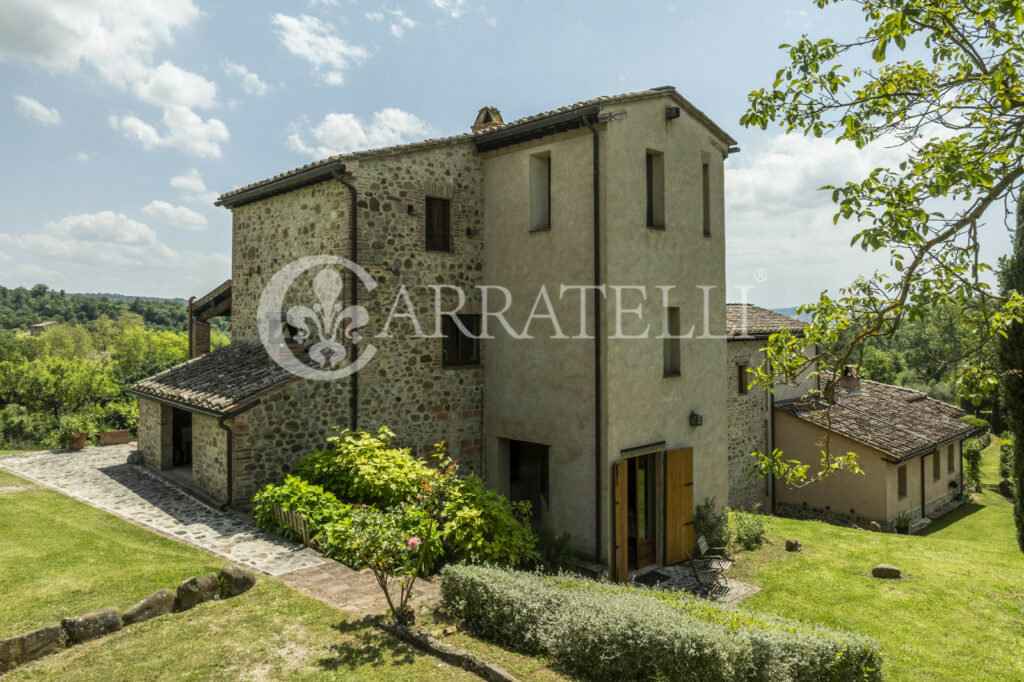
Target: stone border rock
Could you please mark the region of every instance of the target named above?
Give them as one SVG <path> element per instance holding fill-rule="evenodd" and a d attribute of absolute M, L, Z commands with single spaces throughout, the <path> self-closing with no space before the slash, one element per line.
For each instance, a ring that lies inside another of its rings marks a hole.
<path fill-rule="evenodd" d="M 387 622 L 377 619 L 372 623 L 381 630 L 449 663 L 468 671 L 490 682 L 518 682 L 517 678 L 501 668 L 482 659 L 466 650 L 441 642 L 426 634 L 392 622 Z"/>
<path fill-rule="evenodd" d="M 109 607 L 78 616 L 62 619 L 61 623 L 44 627 L 28 633 L 0 640 L 0 675 L 19 666 L 58 652 L 69 646 L 90 641 L 118 631 L 125 627 L 176 611 L 185 611 L 202 602 L 241 595 L 255 584 L 255 575 L 240 566 L 227 566 L 218 574 L 211 572 L 197 578 L 192 576 L 178 586 L 177 593 L 166 588 L 146 597 L 122 613 L 117 607 Z"/>

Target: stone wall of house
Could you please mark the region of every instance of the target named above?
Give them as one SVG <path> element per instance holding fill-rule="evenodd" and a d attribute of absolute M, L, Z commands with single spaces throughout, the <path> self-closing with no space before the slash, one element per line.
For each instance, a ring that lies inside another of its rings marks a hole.
<path fill-rule="evenodd" d="M 142 455 L 144 463 L 148 466 L 155 469 L 163 469 L 171 467 L 172 412 L 171 408 L 155 401 L 139 397 L 138 404 L 139 408 L 138 449 Z"/>
<path fill-rule="evenodd" d="M 827 509 L 820 509 L 804 505 L 799 505 L 790 503 L 776 502 L 775 515 L 791 518 L 805 520 L 819 520 L 834 525 L 848 527 L 855 525 L 867 529 L 873 521 L 878 521 L 885 530 L 892 530 L 892 524 L 881 520 L 877 520 L 857 515 L 852 515 Z M 916 518 L 920 516 L 920 507 L 913 511 L 912 517 Z"/>
<path fill-rule="evenodd" d="M 729 494 L 728 505 L 734 508 L 750 508 L 757 504 L 765 508 L 769 502 L 765 480 L 755 473 L 755 459 L 749 455 L 755 451 L 764 452 L 769 448 L 770 428 L 767 394 L 761 389 L 752 389 L 744 394 L 739 392 L 739 369 L 742 364 L 754 369 L 761 361 L 759 350 L 765 342 L 757 340 L 733 341 L 727 342 L 728 356 L 724 379 L 727 383 Z"/>
<path fill-rule="evenodd" d="M 215 501 L 226 501 L 227 483 L 227 433 L 220 427 L 217 419 L 208 416 L 192 413 L 192 485 Z"/>
<path fill-rule="evenodd" d="M 396 443 L 423 455 L 432 452 L 435 443 L 444 440 L 465 471 L 483 472 L 481 422 L 483 367 L 443 368 L 441 338 L 415 338 L 415 326 L 408 316 L 410 307 L 424 335 L 433 335 L 436 291 L 430 285 L 458 286 L 469 295 L 462 312 L 479 312 L 478 285 L 482 276 L 482 168 L 472 143 L 468 141 L 345 163 L 358 190 L 358 262 L 377 283 L 372 291 L 359 286 L 359 304 L 369 312 L 370 324 L 360 331 L 362 353 L 372 344 L 376 348 L 374 359 L 359 372 L 359 427 L 371 431 L 384 424 L 396 433 Z M 349 257 L 349 190 L 338 181 L 332 180 L 233 209 L 233 340 L 258 340 L 257 308 L 264 286 L 280 268 L 303 256 L 331 254 Z M 236 455 L 244 473 L 235 486 L 243 498 L 322 442 L 334 425 L 349 426 L 348 398 L 350 382 L 346 379 L 311 388 L 291 387 L 280 399 L 284 405 L 293 391 L 305 391 L 317 398 L 302 408 L 322 412 L 309 418 L 266 408 L 270 401 L 237 420 L 249 433 L 237 438 L 252 455 Z M 426 197 L 450 200 L 452 245 L 450 251 L 426 251 Z M 317 302 L 310 282 L 320 269 L 315 267 L 291 287 L 285 305 L 303 304 L 311 308 Z M 452 310 L 459 300 L 454 290 L 441 289 L 442 308 Z M 410 306 L 401 298 L 394 319 L 388 319 L 404 287 Z M 344 305 L 348 305 L 350 279 L 345 277 Z"/>

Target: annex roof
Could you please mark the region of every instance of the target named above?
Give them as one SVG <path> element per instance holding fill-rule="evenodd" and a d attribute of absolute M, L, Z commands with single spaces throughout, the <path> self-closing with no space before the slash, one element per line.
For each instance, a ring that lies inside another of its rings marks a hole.
<path fill-rule="evenodd" d="M 739 303 L 727 303 L 726 308 L 726 333 L 731 339 L 754 338 L 765 338 L 770 335 L 786 329 L 800 336 L 808 323 L 756 305 Z"/>

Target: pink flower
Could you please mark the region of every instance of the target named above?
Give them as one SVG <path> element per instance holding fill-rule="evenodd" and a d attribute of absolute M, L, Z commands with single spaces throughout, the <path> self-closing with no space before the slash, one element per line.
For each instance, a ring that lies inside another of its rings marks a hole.
<path fill-rule="evenodd" d="M 418 547 L 422 542 L 420 538 L 416 536 L 411 536 L 407 542 L 408 547 L 414 549 Z"/>

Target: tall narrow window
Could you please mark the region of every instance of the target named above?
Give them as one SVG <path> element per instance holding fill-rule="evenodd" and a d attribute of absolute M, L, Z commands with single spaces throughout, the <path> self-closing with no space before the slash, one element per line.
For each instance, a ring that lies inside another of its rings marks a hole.
<path fill-rule="evenodd" d="M 680 333 L 680 309 L 676 307 L 667 307 L 665 311 L 665 330 L 663 344 L 663 350 L 664 376 L 668 377 L 681 376 L 681 360 Z"/>
<path fill-rule="evenodd" d="M 707 237 L 711 236 L 710 205 L 710 175 L 708 163 L 702 163 L 702 206 L 703 213 L 702 217 L 703 225 L 703 235 Z"/>
<path fill-rule="evenodd" d="M 941 456 L 938 450 L 933 454 L 933 480 L 938 480 L 941 475 Z"/>
<path fill-rule="evenodd" d="M 469 333 L 465 334 L 454 321 L 451 315 L 445 315 L 442 320 L 442 367 L 476 365 L 480 364 L 480 315 L 458 314 L 458 320 Z"/>
<path fill-rule="evenodd" d="M 450 200 L 433 197 L 426 197 L 426 250 L 431 251 L 451 251 Z"/>
<path fill-rule="evenodd" d="M 903 498 L 907 496 L 907 469 L 906 465 L 903 465 L 898 468 L 898 494 L 899 498 Z"/>
<path fill-rule="evenodd" d="M 646 154 L 646 196 L 647 226 L 653 228 L 664 228 L 665 224 L 664 205 L 664 154 L 649 150 Z"/>
<path fill-rule="evenodd" d="M 737 369 L 738 391 L 739 394 L 748 394 L 748 365 L 744 364 L 740 364 Z"/>
<path fill-rule="evenodd" d="M 955 448 L 954 444 L 949 444 L 947 451 L 947 473 L 955 473 L 954 447 Z"/>
<path fill-rule="evenodd" d="M 531 213 L 530 228 L 533 231 L 550 229 L 551 225 L 551 157 L 549 153 L 530 156 L 530 209 Z"/>

